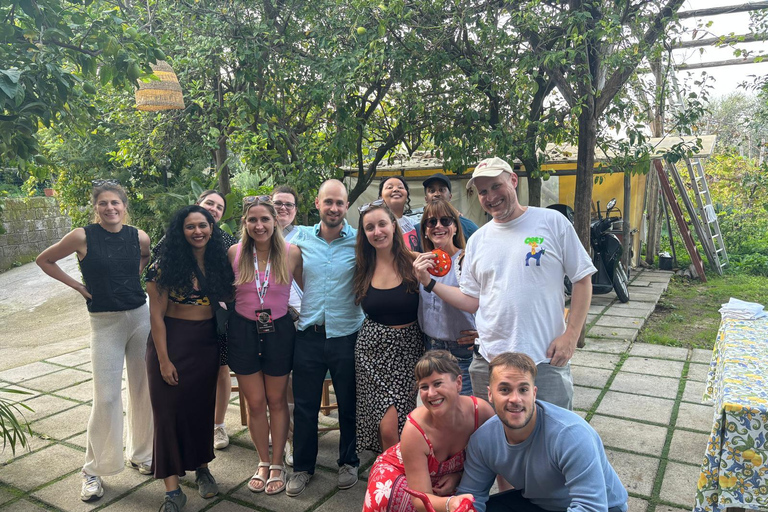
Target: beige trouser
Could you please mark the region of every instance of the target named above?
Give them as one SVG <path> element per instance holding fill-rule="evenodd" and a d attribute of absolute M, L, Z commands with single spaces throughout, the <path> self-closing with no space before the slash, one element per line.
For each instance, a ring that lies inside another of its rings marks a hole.
<path fill-rule="evenodd" d="M 133 310 L 90 314 L 91 330 L 91 355 L 93 379 L 93 404 L 87 430 L 86 462 L 82 470 L 89 475 L 107 476 L 119 473 L 125 466 L 123 452 L 123 410 L 121 389 L 124 360 L 127 371 L 127 403 L 126 410 L 127 434 L 125 458 L 137 463 L 151 463 L 153 442 L 153 420 L 146 373 L 145 359 L 146 345 L 150 328 L 148 308 L 146 304 Z"/>

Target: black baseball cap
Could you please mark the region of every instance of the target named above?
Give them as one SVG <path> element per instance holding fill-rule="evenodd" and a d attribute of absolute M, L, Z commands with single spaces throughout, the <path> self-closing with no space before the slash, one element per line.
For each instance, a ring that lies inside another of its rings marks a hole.
<path fill-rule="evenodd" d="M 451 183 L 449 179 L 445 174 L 441 173 L 436 173 L 431 176 L 422 182 L 423 187 L 426 189 L 430 182 L 437 180 L 442 181 L 451 193 Z"/>

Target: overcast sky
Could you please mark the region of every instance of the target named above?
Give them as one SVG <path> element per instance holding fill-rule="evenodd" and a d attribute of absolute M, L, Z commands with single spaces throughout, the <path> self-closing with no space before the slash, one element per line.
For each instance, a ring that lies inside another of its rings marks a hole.
<path fill-rule="evenodd" d="M 763 41 L 751 43 L 743 43 L 736 47 L 766 55 L 766 60 L 760 63 L 710 68 L 706 69 L 707 73 L 716 79 L 712 96 L 723 96 L 736 89 L 741 82 L 752 81 L 751 75 L 768 75 L 768 42 Z M 699 24 L 705 25 L 710 19 L 713 23 L 711 27 L 699 29 L 710 32 L 704 37 L 715 37 L 734 33 L 738 35 L 749 33 L 749 12 L 712 16 L 704 19 L 696 18 L 683 20 L 684 25 L 692 30 Z M 673 58 L 677 64 L 707 62 L 734 59 L 733 48 L 720 48 L 704 47 L 704 53 L 700 53 L 698 48 L 692 49 L 681 49 L 673 51 Z M 680 11 L 726 5 L 736 5 L 749 2 L 730 0 L 687 0 Z M 693 70 L 689 72 L 683 71 L 678 72 L 678 78 L 682 81 L 690 73 L 699 78 L 702 70 Z M 683 40 L 690 40 L 692 35 L 688 35 Z M 701 32 L 698 32 L 697 39 L 701 37 Z"/>

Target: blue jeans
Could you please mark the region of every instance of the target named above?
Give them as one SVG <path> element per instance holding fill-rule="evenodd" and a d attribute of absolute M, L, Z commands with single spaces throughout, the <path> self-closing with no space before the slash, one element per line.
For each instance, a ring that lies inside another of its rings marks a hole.
<path fill-rule="evenodd" d="M 357 332 L 347 336 L 326 339 L 325 332 L 317 332 L 311 327 L 304 331 L 298 331 L 296 337 L 293 367 L 294 417 L 294 472 L 305 471 L 314 474 L 318 448 L 318 438 L 317 429 L 323 382 L 328 371 L 331 376 L 338 406 L 340 434 L 338 465 L 359 466 L 359 460 L 355 450 L 356 434 L 356 389 L 354 355 L 354 348 L 357 336 Z"/>
<path fill-rule="evenodd" d="M 428 350 L 446 350 L 456 357 L 459 366 L 462 372 L 462 384 L 461 395 L 472 396 L 472 386 L 469 373 L 469 367 L 472 361 L 473 349 L 473 345 L 459 345 L 456 341 L 448 340 L 437 340 L 427 336 L 427 346 Z"/>

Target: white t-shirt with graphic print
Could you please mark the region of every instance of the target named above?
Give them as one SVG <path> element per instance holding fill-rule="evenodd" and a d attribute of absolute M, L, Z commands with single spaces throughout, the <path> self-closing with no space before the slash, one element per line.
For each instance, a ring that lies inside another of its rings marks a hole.
<path fill-rule="evenodd" d="M 511 351 L 522 352 L 530 356 L 536 364 L 549 361 L 545 354 L 551 342 L 565 331 L 563 278 L 566 274 L 573 283 L 596 272 L 589 255 L 583 247 L 573 227 L 561 213 L 551 209 L 530 207 L 519 217 L 505 223 L 489 222 L 483 226 L 469 239 L 459 287 L 463 293 L 480 299 L 476 319 L 481 354 L 488 361 L 500 353 Z"/>

